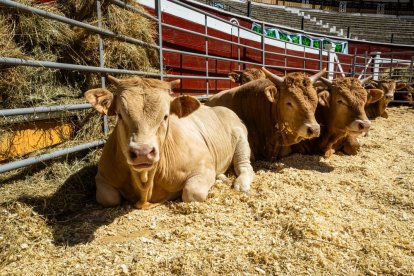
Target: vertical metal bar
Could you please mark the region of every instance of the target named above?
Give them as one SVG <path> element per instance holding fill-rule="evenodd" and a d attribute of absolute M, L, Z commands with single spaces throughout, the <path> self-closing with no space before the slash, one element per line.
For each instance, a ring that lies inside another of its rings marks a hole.
<path fill-rule="evenodd" d="M 411 59 L 410 66 L 410 70 L 409 70 L 410 72 L 409 77 L 410 75 L 409 79 L 409 82 L 412 83 L 413 74 L 413 70 L 414 56 L 412 56 Z"/>
<path fill-rule="evenodd" d="M 368 67 L 367 63 L 368 59 L 368 53 L 369 52 L 365 51 L 364 56 L 364 67 L 363 74 L 363 78 L 366 78 L 366 72 Z"/>
<path fill-rule="evenodd" d="M 98 35 L 99 39 L 99 47 L 100 67 L 103 68 L 104 66 L 104 44 L 101 35 Z M 98 21 L 98 28 L 102 30 L 102 17 L 101 6 L 101 2 L 100 0 L 96 0 L 97 11 Z M 102 121 L 103 119 L 103 126 L 102 124 L 104 134 L 107 135 L 109 131 L 108 123 L 108 119 L 107 115 L 104 115 Z M 101 76 L 101 86 L 104 90 L 106 87 L 105 76 Z"/>
<path fill-rule="evenodd" d="M 390 79 L 392 76 L 393 62 L 393 52 L 391 52 L 391 58 L 390 63 L 391 67 L 390 65 L 389 75 Z"/>
<path fill-rule="evenodd" d="M 306 69 L 306 49 L 304 45 L 303 48 L 303 69 Z"/>
<path fill-rule="evenodd" d="M 204 15 L 205 19 L 205 36 L 206 34 L 205 41 L 205 51 L 206 59 L 205 57 L 206 73 L 206 95 L 209 96 L 209 82 L 208 78 L 209 74 L 209 69 L 208 52 L 208 37 L 207 39 L 208 31 L 208 21 L 207 14 Z"/>
<path fill-rule="evenodd" d="M 354 77 L 355 77 L 357 57 L 357 50 L 355 47 L 354 52 L 352 66 L 351 76 Z"/>
<path fill-rule="evenodd" d="M 265 37 L 266 33 L 265 29 L 265 25 L 262 21 L 262 41 L 261 39 L 262 46 L 261 44 L 262 48 L 261 50 L 262 52 L 262 65 L 265 66 Z"/>
<path fill-rule="evenodd" d="M 319 70 L 322 70 L 323 66 L 323 62 L 322 57 L 323 59 L 323 54 L 322 49 L 319 49 Z"/>
<path fill-rule="evenodd" d="M 284 68 L 285 66 L 284 74 L 286 77 L 287 73 L 287 69 L 286 71 L 287 63 L 287 43 L 285 40 L 284 55 Z"/>
<path fill-rule="evenodd" d="M 393 43 L 394 41 L 394 33 L 392 33 L 391 36 L 390 43 Z"/>
<path fill-rule="evenodd" d="M 238 36 L 238 41 L 237 39 L 238 47 L 238 70 L 240 70 L 240 59 L 241 55 L 240 50 L 240 28 L 241 27 L 237 26 Z"/>
<path fill-rule="evenodd" d="M 162 13 L 161 0 L 155 0 L 155 7 L 157 15 L 158 21 L 158 35 L 159 55 L 159 63 L 160 75 L 160 79 L 163 80 L 164 73 L 163 66 L 163 45 L 162 26 Z"/>

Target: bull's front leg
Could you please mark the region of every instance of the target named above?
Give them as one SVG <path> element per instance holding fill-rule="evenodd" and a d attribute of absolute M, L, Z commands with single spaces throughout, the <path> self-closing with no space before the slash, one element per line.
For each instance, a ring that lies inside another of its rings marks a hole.
<path fill-rule="evenodd" d="M 205 168 L 199 173 L 190 177 L 185 183 L 183 188 L 182 197 L 183 202 L 201 202 L 206 200 L 210 189 L 215 183 L 216 173 L 213 168 Z"/>
<path fill-rule="evenodd" d="M 246 193 L 249 193 L 251 184 L 253 180 L 254 176 L 254 172 L 250 162 L 250 153 L 251 153 L 249 145 L 247 138 L 247 134 L 243 132 L 240 128 L 235 128 L 237 129 L 233 129 L 234 133 L 239 136 L 238 137 L 233 158 L 233 166 L 237 177 L 234 183 L 234 188 L 239 191 Z"/>
<path fill-rule="evenodd" d="M 107 181 L 101 176 L 99 172 L 95 178 L 96 186 L 96 201 L 103 206 L 107 207 L 111 207 L 119 205 L 121 202 L 121 195 L 119 191 L 107 183 L 109 181 Z"/>

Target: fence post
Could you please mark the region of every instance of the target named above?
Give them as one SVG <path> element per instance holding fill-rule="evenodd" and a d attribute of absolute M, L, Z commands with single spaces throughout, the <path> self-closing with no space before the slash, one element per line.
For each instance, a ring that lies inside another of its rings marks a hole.
<path fill-rule="evenodd" d="M 265 37 L 266 33 L 265 29 L 265 25 L 262 21 L 262 41 L 261 39 L 262 45 L 261 44 L 262 48 L 262 65 L 265 66 Z"/>
<path fill-rule="evenodd" d="M 410 73 L 409 82 L 412 83 L 413 75 L 413 70 L 414 56 L 412 56 L 411 58 L 410 67 L 410 71 L 409 69 Z"/>
<path fill-rule="evenodd" d="M 238 45 L 238 70 L 240 70 L 240 61 L 241 57 L 240 48 L 240 28 L 241 27 L 237 26 L 238 36 L 238 41 L 237 39 Z"/>
<path fill-rule="evenodd" d="M 335 55 L 334 57 L 335 52 L 335 48 L 331 45 L 327 44 L 326 46 L 325 44 L 325 48 L 328 52 L 328 79 L 331 80 L 334 78 L 335 70 L 335 59 L 334 61 Z"/>
<path fill-rule="evenodd" d="M 319 49 L 319 70 L 322 70 L 323 66 L 323 59 L 322 61 L 323 57 L 323 53 L 322 49 Z"/>
<path fill-rule="evenodd" d="M 251 1 L 249 0 L 247 2 L 247 17 L 249 17 L 250 19 L 251 15 Z"/>
<path fill-rule="evenodd" d="M 381 52 L 374 52 L 373 55 L 373 80 L 379 80 L 379 76 L 380 60 L 380 56 Z"/>
<path fill-rule="evenodd" d="M 208 78 L 209 74 L 209 69 L 208 52 L 208 36 L 207 38 L 208 32 L 208 18 L 206 14 L 204 15 L 205 19 L 205 36 L 206 34 L 205 41 L 205 51 L 206 59 L 205 57 L 206 73 L 206 95 L 209 96 L 209 82 Z"/>
<path fill-rule="evenodd" d="M 367 67 L 368 57 L 368 53 L 369 52 L 365 51 L 364 56 L 364 65 L 363 74 L 363 78 L 367 77 L 366 76 L 366 73 L 368 66 Z"/>
<path fill-rule="evenodd" d="M 355 77 L 356 64 L 357 60 L 356 61 L 357 57 L 357 50 L 355 47 L 354 51 L 353 60 L 351 76 L 354 77 Z"/>
<path fill-rule="evenodd" d="M 99 39 L 99 47 L 100 67 L 103 68 L 104 66 L 104 45 L 103 40 L 100 34 L 98 35 Z M 97 10 L 98 24 L 98 28 L 102 29 L 102 17 L 101 6 L 101 2 L 100 0 L 96 0 Z M 107 115 L 104 115 L 102 121 L 103 119 L 103 131 L 105 135 L 107 135 L 109 131 L 108 123 L 108 119 Z M 101 73 L 101 86 L 104 90 L 106 88 L 105 75 L 104 77 Z"/>
<path fill-rule="evenodd" d="M 163 68 L 163 51 L 162 49 L 163 45 L 162 26 L 162 15 L 161 0 L 155 0 L 155 8 L 157 16 L 158 22 L 158 35 L 159 55 L 159 64 L 160 74 L 160 78 L 162 81 L 164 77 Z"/>
<path fill-rule="evenodd" d="M 301 19 L 301 29 L 303 32 L 304 28 L 304 16 L 302 16 Z"/>
<path fill-rule="evenodd" d="M 350 38 L 350 26 L 348 26 L 347 29 L 347 38 Z"/>
<path fill-rule="evenodd" d="M 393 34 L 392 32 L 391 37 L 390 43 L 393 43 L 394 41 L 394 32 Z"/>

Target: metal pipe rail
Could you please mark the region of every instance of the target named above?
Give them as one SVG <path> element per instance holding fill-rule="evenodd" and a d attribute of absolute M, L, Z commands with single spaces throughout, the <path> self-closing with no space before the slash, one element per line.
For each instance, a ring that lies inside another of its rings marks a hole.
<path fill-rule="evenodd" d="M 27 166 L 50 160 L 56 158 L 64 156 L 73 153 L 99 146 L 103 145 L 105 142 L 105 140 L 98 140 L 93 142 L 79 145 L 74 147 L 68 148 L 45 154 L 34 157 L 29 158 L 0 165 L 0 173 L 6 172 Z"/>

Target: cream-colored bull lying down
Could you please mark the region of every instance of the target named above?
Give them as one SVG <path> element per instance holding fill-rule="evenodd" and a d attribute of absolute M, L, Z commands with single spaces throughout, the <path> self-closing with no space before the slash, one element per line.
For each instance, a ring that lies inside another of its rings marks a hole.
<path fill-rule="evenodd" d="M 136 203 L 135 207 L 146 209 L 154 206 L 154 204 L 181 197 L 185 202 L 206 200 L 209 190 L 215 182 L 216 176 L 225 172 L 233 164 L 237 177 L 234 184 L 235 189 L 245 192 L 249 191 L 254 175 L 250 162 L 250 150 L 248 145 L 246 128 L 234 112 L 224 107 L 202 107 L 196 98 L 184 96 L 173 99 L 170 95 L 171 90 L 178 81 L 167 83 L 159 80 L 136 77 L 120 80 L 108 75 L 108 79 L 116 86 L 114 93 L 100 88 L 87 91 L 85 97 L 97 111 L 103 114 L 119 116 L 115 128 L 105 145 L 99 163 L 96 178 L 96 200 L 104 206 L 120 205 L 122 197 Z"/>

